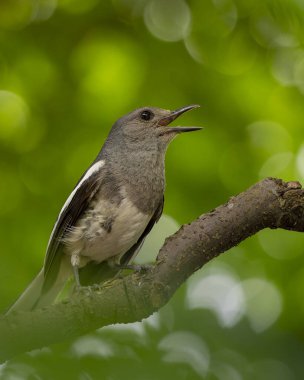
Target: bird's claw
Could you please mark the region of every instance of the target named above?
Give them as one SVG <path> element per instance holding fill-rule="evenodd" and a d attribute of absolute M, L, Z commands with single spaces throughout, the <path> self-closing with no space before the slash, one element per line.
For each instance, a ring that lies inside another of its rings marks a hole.
<path fill-rule="evenodd" d="M 129 264 L 125 265 L 120 265 L 120 269 L 126 269 L 133 270 L 135 272 L 146 272 L 150 270 L 153 266 L 152 264 Z"/>

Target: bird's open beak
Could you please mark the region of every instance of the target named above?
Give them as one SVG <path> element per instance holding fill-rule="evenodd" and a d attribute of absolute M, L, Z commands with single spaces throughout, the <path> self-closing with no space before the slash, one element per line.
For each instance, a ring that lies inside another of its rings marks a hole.
<path fill-rule="evenodd" d="M 159 126 L 166 126 L 168 125 L 178 117 L 184 113 L 195 108 L 199 108 L 201 106 L 197 105 L 190 105 L 178 109 L 173 111 L 167 116 L 163 117 L 158 123 Z M 179 133 L 182 132 L 187 132 L 194 131 L 202 129 L 202 127 L 191 126 L 185 127 L 187 126 L 178 126 L 176 127 L 172 127 L 166 128 L 166 130 L 162 133 L 173 132 Z"/>

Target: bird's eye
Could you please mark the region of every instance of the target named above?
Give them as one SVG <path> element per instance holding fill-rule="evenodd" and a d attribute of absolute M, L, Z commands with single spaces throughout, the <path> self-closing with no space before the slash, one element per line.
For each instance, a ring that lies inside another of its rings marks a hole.
<path fill-rule="evenodd" d="M 152 119 L 154 115 L 151 111 L 147 110 L 145 110 L 141 112 L 140 117 L 143 120 L 147 121 Z"/>

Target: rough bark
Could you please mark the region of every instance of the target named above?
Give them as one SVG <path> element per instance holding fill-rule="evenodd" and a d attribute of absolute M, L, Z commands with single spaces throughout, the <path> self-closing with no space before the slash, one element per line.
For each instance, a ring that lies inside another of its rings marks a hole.
<path fill-rule="evenodd" d="M 32 312 L 20 312 L 0 317 L 0 361 L 6 360 L 20 353 L 75 337 L 109 324 L 139 321 L 156 311 L 168 302 L 178 287 L 192 274 L 210 260 L 240 243 L 243 240 L 264 228 L 279 228 L 304 232 L 304 191 L 298 182 L 284 182 L 278 179 L 267 178 L 237 196 L 230 198 L 227 203 L 201 216 L 190 224 L 182 226 L 175 234 L 166 239 L 154 265 L 144 273 L 135 273 L 122 279 L 116 279 L 101 286 L 82 290 L 66 301 Z"/>

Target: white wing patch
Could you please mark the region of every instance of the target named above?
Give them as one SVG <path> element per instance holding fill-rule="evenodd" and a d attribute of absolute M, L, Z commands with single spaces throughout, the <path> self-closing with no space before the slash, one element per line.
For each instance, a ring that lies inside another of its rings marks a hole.
<path fill-rule="evenodd" d="M 90 167 L 81 180 L 74 189 L 69 196 L 63 206 L 59 214 L 50 236 L 47 248 L 47 251 L 52 240 L 55 231 L 57 226 L 58 221 L 59 221 L 62 214 L 66 209 L 72 200 L 75 194 L 85 181 L 95 173 L 104 166 L 105 162 L 104 160 L 100 160 Z"/>

